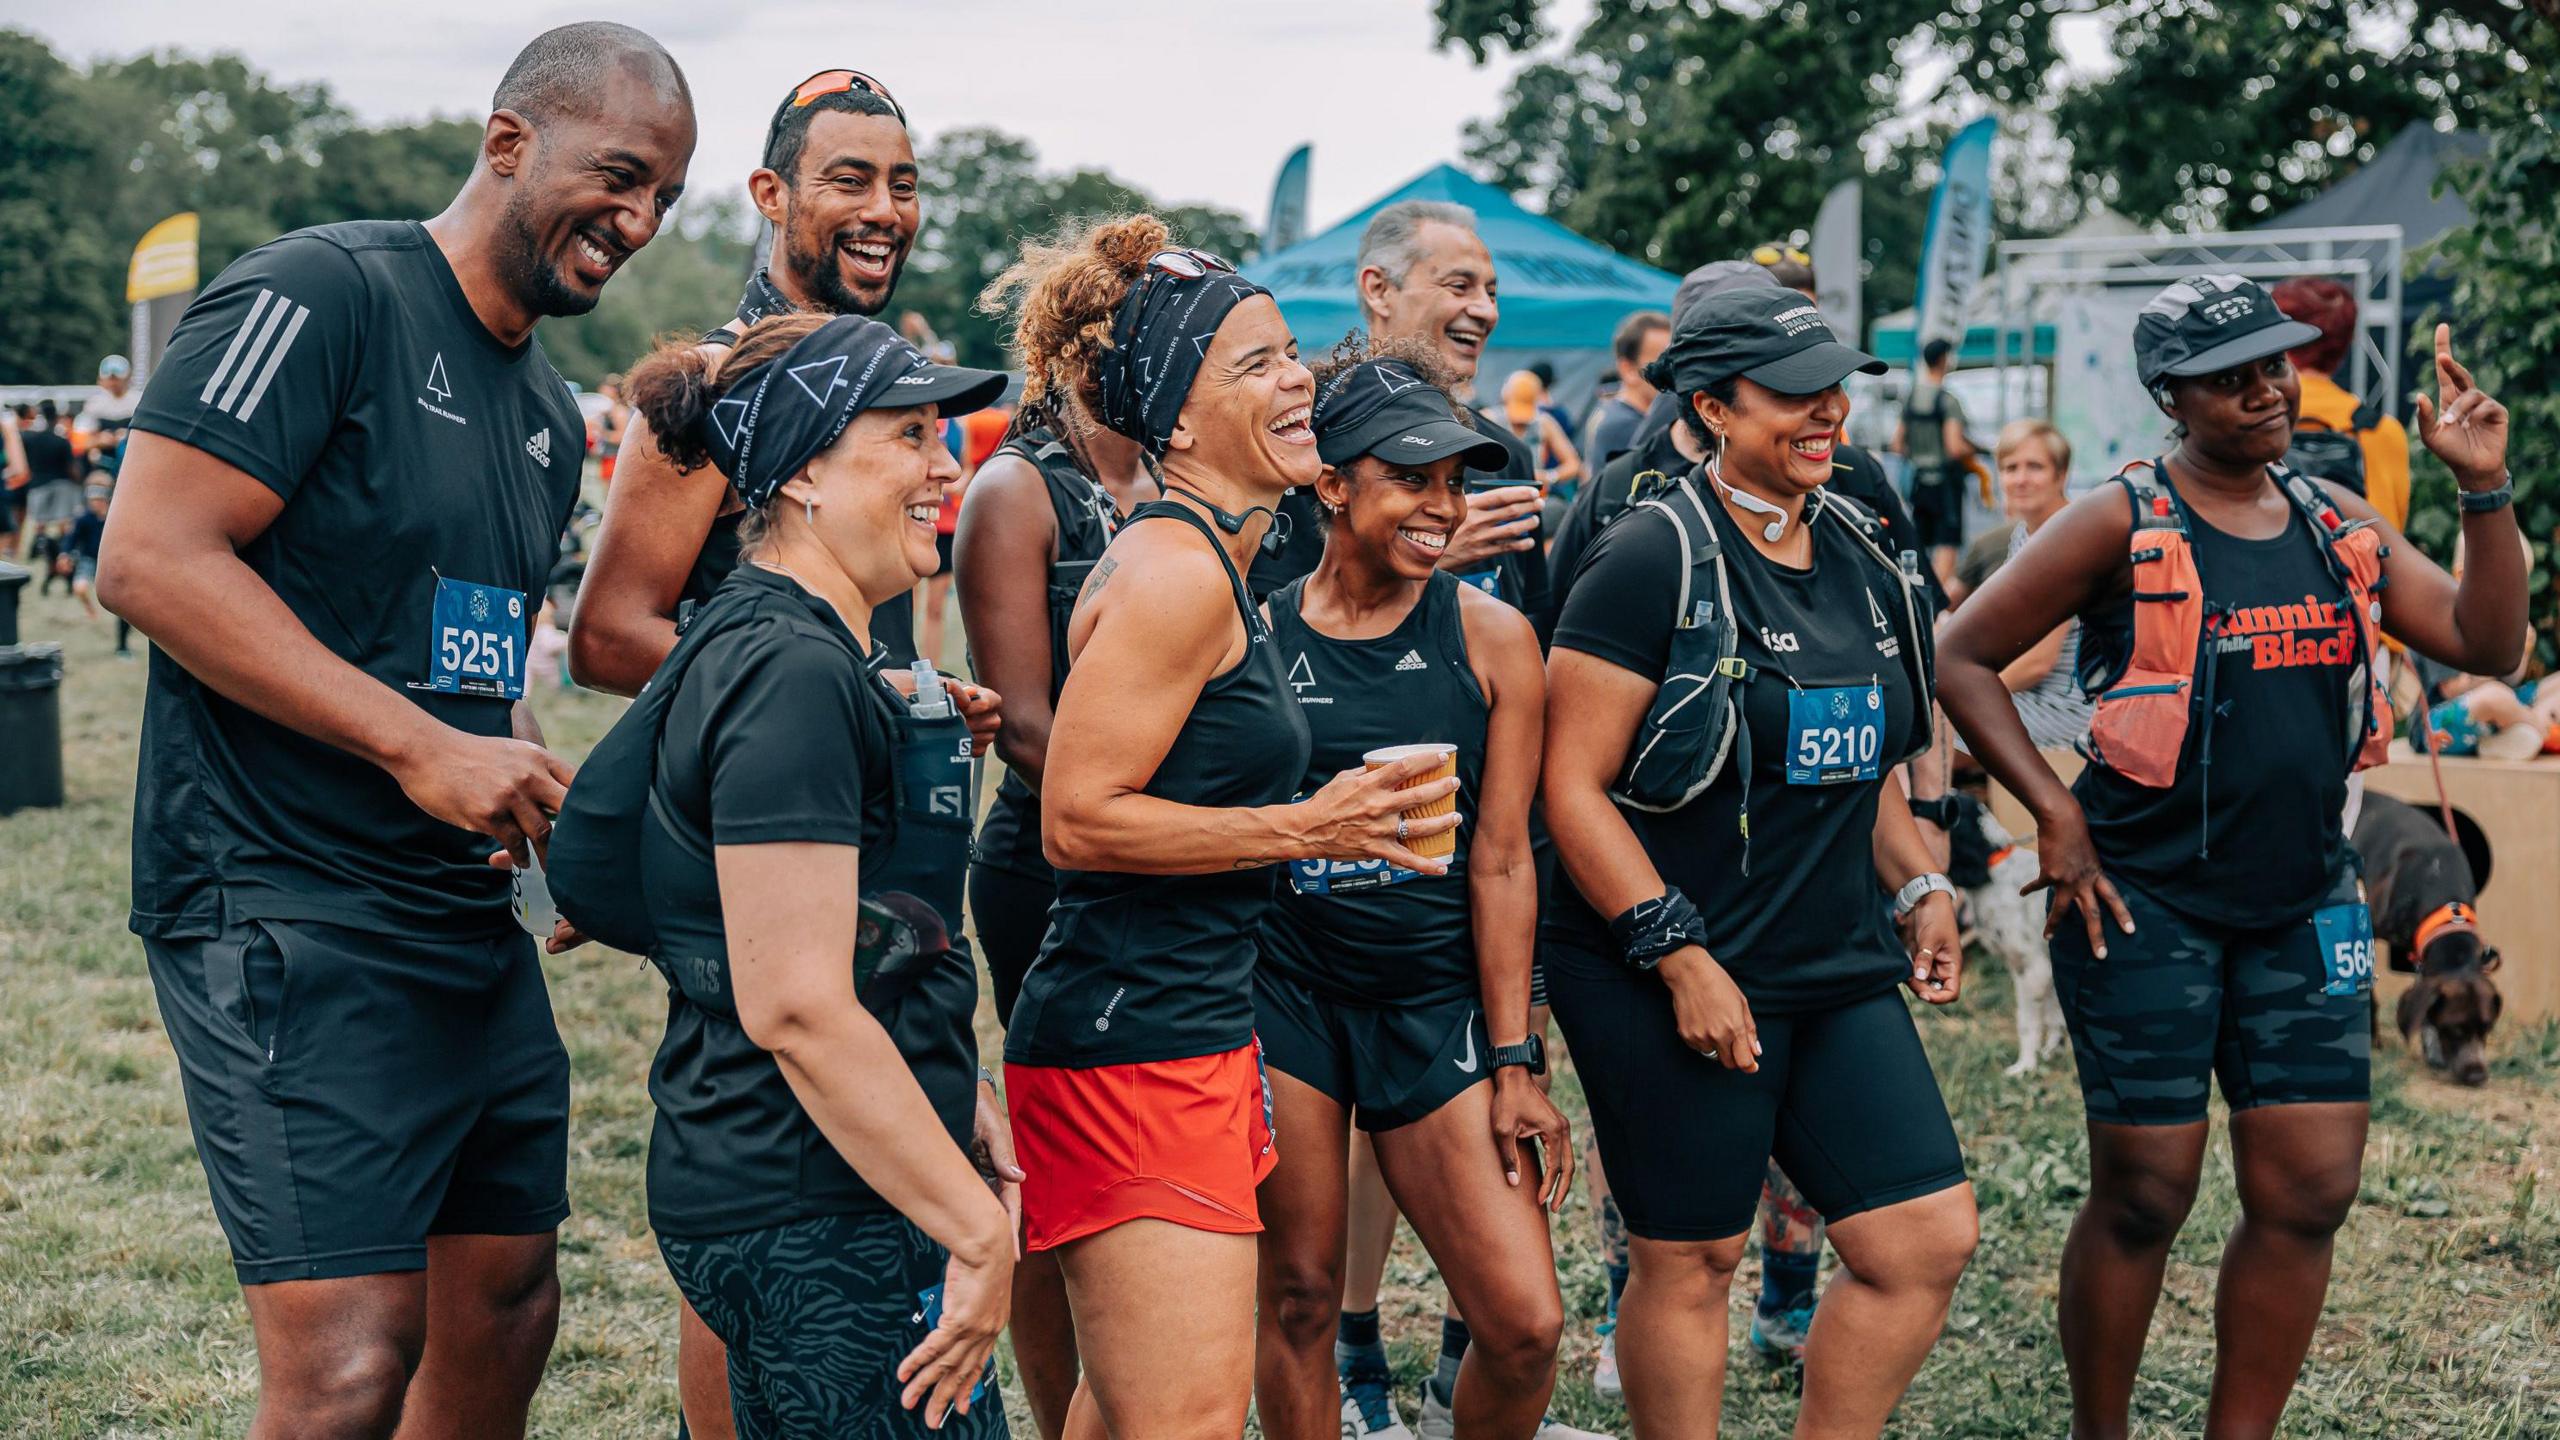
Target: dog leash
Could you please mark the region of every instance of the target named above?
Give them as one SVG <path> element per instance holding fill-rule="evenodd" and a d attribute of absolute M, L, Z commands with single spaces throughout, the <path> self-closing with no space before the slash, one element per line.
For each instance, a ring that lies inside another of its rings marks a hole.
<path fill-rule="evenodd" d="M 2440 820 L 2449 839 L 2459 848 L 2461 842 L 2447 794 L 2441 767 L 2437 735 L 2432 723 L 2431 710 L 2427 707 L 2423 689 L 2413 719 L 2413 726 L 2421 735 L 2429 760 L 2437 795 L 2437 807 Z"/>

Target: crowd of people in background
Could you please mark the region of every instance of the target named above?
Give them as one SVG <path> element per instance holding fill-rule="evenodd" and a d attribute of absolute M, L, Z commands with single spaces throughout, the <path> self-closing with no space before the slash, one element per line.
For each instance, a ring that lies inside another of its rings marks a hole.
<path fill-rule="evenodd" d="M 1981 1231 L 1959 1137 L 1912 1013 L 1963 991 L 1950 787 L 1993 778 L 2029 806 L 2095 1164 L 2059 1283 L 2076 1434 L 2122 1435 L 2169 1248 L 2201 1182 L 2210 1085 L 2230 1101 L 2242 1223 L 2224 1260 L 2211 1433 L 2271 1436 L 2319 1317 L 2368 1119 L 2365 988 L 2335 940 L 2369 934 L 2339 822 L 2349 778 L 2391 739 L 2385 645 L 2442 663 L 2440 730 L 2551 735 L 2560 716 L 2509 676 L 2525 600 L 2501 409 L 2438 338 L 2419 437 L 2456 477 L 2469 563 L 2450 576 L 2406 540 L 2408 439 L 2334 381 L 2357 329 L 2342 286 L 2194 276 L 2145 306 L 2131 348 L 2174 439 L 2115 478 L 2080 476 L 2057 428 L 2020 419 L 1979 447 L 1946 340 L 1923 349 L 1885 460 L 1846 441 L 1852 378 L 1888 368 L 1822 318 L 1809 257 L 1782 243 L 1711 261 L 1607 337 L 1613 377 L 1580 418 L 1554 404 L 1552 373 L 1479 371 L 1501 319 L 1499 267 L 1463 206 L 1406 201 L 1370 220 L 1352 278 L 1364 326 L 1313 354 L 1264 288 L 1144 214 L 1035 237 L 979 302 L 1006 322 L 1020 378 L 960 367 L 926 326 L 883 322 L 926 204 L 903 107 L 871 74 L 823 69 L 781 96 L 747 188 L 776 242 L 736 305 L 576 402 L 535 338 L 542 317 L 582 313 L 661 224 L 689 175 L 694 99 L 675 59 L 635 29 L 589 22 L 539 36 L 500 79 L 473 174 L 442 215 L 301 230 L 243 255 L 190 308 L 146 392 L 116 356 L 74 418 L 42 404 L 6 431 L 19 551 L 153 640 L 135 819 L 133 912 L 258 1345 L 261 1435 L 520 1435 L 557 1327 L 572 1076 L 539 961 L 595 938 L 647 955 L 668 984 L 647 1171 L 648 1219 L 677 1292 L 679 1424 L 696 1437 L 1006 1435 L 991 1353 L 1009 1323 L 1024 1399 L 1043 1438 L 1270 1437 L 1599 1439 L 1548 1414 L 1566 1322 L 1549 1221 L 1583 1179 L 1609 1281 L 1596 1384 L 1649 1440 L 1716 1433 L 1733 1274 L 1761 1236 L 1752 1350 L 1802 1371 L 1801 1434 L 1876 1436 L 1933 1350 Z M 1392 1392 L 1377 1297 L 1401 1215 L 1443 1283 L 1440 1357 L 1411 1410 Z M 529 687 L 568 681 L 637 698 L 581 768 L 545 749 Z M 600 460 L 603 508 L 571 597 L 558 588 L 586 449 Z M 1590 1133 L 1548 1098 L 1550 1030 L 1574 1057 Z M 1000 1073 L 975 1039 L 980 959 L 1005 1033 Z M 2089 767 L 2066 788 L 2047 757 L 2077 746 Z M 940 674 L 957 619 L 971 678 Z M 1005 770 L 982 815 L 979 762 Z"/>

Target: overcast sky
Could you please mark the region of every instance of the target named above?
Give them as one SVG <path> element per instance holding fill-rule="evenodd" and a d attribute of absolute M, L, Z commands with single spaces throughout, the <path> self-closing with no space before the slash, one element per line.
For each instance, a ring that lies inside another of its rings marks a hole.
<path fill-rule="evenodd" d="M 1212 0 L 1114 0 L 1090 5 L 1054 0 L 756 0 L 628 0 L 618 8 L 558 6 L 542 0 L 436 0 L 396 5 L 317 0 L 78 0 L 74 3 L 0 0 L 0 23 L 34 30 L 68 58 L 83 63 L 152 48 L 238 51 L 272 78 L 327 84 L 340 102 L 371 121 L 445 114 L 481 117 L 502 68 L 527 39 L 547 26 L 602 15 L 655 34 L 688 71 L 702 127 L 690 181 L 700 191 L 742 189 L 772 109 L 786 90 L 814 69 L 841 64 L 880 76 L 925 137 L 955 127 L 987 124 L 1031 138 L 1047 168 L 1101 167 L 1167 201 L 1219 203 L 1261 223 L 1275 169 L 1296 143 L 1314 143 L 1310 225 L 1321 228 L 1438 161 L 1458 159 L 1464 122 L 1494 114 L 1515 61 L 1506 56 L 1479 70 L 1462 53 L 1433 50 L 1429 0 L 1303 0 L 1247 6 Z M 1559 0 L 1554 22 L 1569 37 L 1588 11 L 1588 0 Z"/>

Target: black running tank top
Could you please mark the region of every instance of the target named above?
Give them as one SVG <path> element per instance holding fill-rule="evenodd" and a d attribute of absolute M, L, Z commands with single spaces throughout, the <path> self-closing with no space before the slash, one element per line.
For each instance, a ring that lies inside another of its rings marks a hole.
<path fill-rule="evenodd" d="M 1457 746 L 1461 824 L 1449 873 L 1430 877 L 1381 861 L 1298 861 L 1283 865 L 1276 903 L 1263 926 L 1262 964 L 1336 1003 L 1370 1007 L 1447 1001 L 1477 993 L 1479 982 L 1465 869 L 1478 808 L 1490 709 L 1467 657 L 1457 579 L 1435 571 L 1405 619 L 1383 638 L 1340 640 L 1314 631 L 1300 614 L 1306 580 L 1294 581 L 1269 597 L 1271 626 L 1293 699 L 1314 742 L 1300 793 L 1312 793 L 1342 770 L 1361 766 L 1366 752 L 1392 745 L 1439 741 Z"/>
<path fill-rule="evenodd" d="M 1048 695 L 1053 705 L 1062 688 L 1068 667 L 1067 628 L 1083 585 L 1119 526 L 1116 506 L 1106 490 L 1084 473 L 1067 446 L 1047 430 L 1031 430 L 1000 447 L 996 454 L 1013 454 L 1031 463 L 1043 477 L 1055 516 L 1056 540 L 1046 591 L 1052 663 Z M 1039 795 L 1008 767 L 976 840 L 975 864 L 1044 881 L 1053 874 L 1041 847 Z"/>
<path fill-rule="evenodd" d="M 1253 1038 L 1251 979 L 1259 930 L 1274 893 L 1272 866 L 1211 874 L 1170 876 L 1060 869 L 1047 935 L 1023 986 L 1005 1047 L 1008 1062 L 1082 1068 L 1194 1057 L 1237 1049 Z M 1206 684 L 1143 793 L 1189 805 L 1228 809 L 1286 803 L 1304 774 L 1310 745 L 1307 727 L 1289 696 L 1276 646 L 1208 522 L 1180 503 L 1156 500 L 1136 509 L 1122 528 L 1157 519 L 1179 521 L 1198 531 L 1220 557 L 1248 643 L 1242 660 Z"/>

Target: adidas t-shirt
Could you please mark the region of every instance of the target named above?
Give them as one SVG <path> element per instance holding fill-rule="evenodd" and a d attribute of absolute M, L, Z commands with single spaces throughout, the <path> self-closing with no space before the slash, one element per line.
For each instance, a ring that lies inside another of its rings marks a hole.
<path fill-rule="evenodd" d="M 351 222 L 295 232 L 241 256 L 186 311 L 132 424 L 209 453 L 276 491 L 284 508 L 241 557 L 326 648 L 446 724 L 473 735 L 508 735 L 512 702 L 502 696 L 433 690 L 438 582 L 465 582 L 447 600 L 494 616 L 517 596 L 524 616 L 483 620 L 493 633 L 520 618 L 529 627 L 580 480 L 583 426 L 566 385 L 533 340 L 510 348 L 488 333 L 425 228 L 412 222 Z M 387 771 L 225 700 L 155 647 L 145 708 L 135 814 L 133 928 L 147 936 L 204 936 L 226 920 L 261 918 L 423 928 L 458 937 L 510 927 L 505 876 L 485 863 L 490 842 L 421 813 Z"/>

